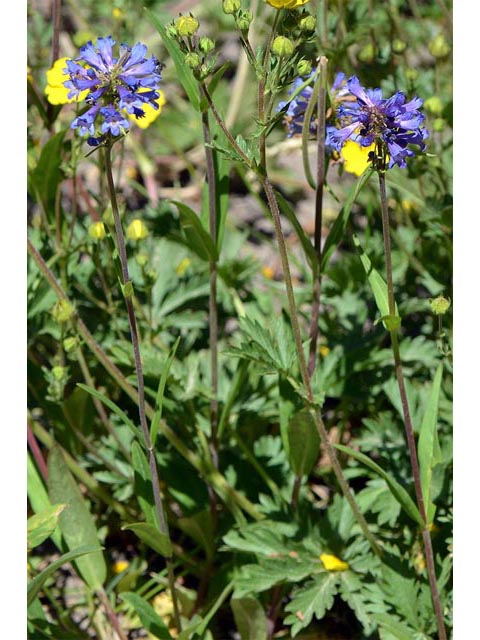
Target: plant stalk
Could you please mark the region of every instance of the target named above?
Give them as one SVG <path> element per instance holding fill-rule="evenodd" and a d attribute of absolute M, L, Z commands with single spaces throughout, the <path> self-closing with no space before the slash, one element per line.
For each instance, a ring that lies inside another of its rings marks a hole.
<path fill-rule="evenodd" d="M 395 372 L 399 389 L 404 419 L 406 435 L 414 480 L 415 493 L 420 514 L 424 524 L 422 531 L 429 582 L 438 626 L 439 640 L 447 640 L 446 632 L 435 572 L 434 555 L 421 484 L 420 473 L 413 428 L 406 391 L 400 354 L 397 330 L 393 328 L 390 332 L 394 361 Z M 383 231 L 386 267 L 389 312 L 390 316 L 395 316 L 395 307 L 392 272 L 389 216 L 386 192 L 385 171 L 378 171 L 379 181 Z"/>
<path fill-rule="evenodd" d="M 144 382 L 136 320 L 133 303 L 133 289 L 129 290 L 132 284 L 129 274 L 125 241 L 118 207 L 112 169 L 111 150 L 112 144 L 108 142 L 105 147 L 105 170 L 115 227 L 118 251 L 121 265 L 123 291 L 128 315 L 137 379 L 139 417 L 149 455 L 149 465 L 155 504 L 161 531 L 170 539 L 167 520 L 166 522 L 160 489 L 159 476 L 157 465 L 148 427 L 145 409 L 145 399 Z M 174 613 L 177 630 L 181 632 L 181 621 L 176 592 L 172 558 L 165 558 L 168 572 L 169 583 L 174 609 Z"/>

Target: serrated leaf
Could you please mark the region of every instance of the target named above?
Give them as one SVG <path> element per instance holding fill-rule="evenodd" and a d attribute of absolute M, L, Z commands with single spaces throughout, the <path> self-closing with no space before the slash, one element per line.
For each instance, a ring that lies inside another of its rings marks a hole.
<path fill-rule="evenodd" d="M 359 256 L 370 284 L 384 327 L 388 330 L 396 330 L 400 325 L 400 318 L 398 315 L 398 309 L 395 302 L 395 315 L 390 314 L 389 307 L 388 292 L 387 285 L 377 270 L 373 268 L 371 261 L 363 249 L 357 236 L 354 233 L 353 240 L 355 245 L 359 252 Z"/>
<path fill-rule="evenodd" d="M 27 520 L 27 549 L 30 550 L 42 543 L 45 540 L 52 534 L 57 526 L 59 517 L 66 506 L 65 504 L 55 504 L 46 508 L 39 513 L 32 516 Z"/>
<path fill-rule="evenodd" d="M 162 619 L 148 602 L 138 594 L 133 592 L 124 592 L 120 594 L 120 598 L 133 607 L 139 617 L 144 628 L 151 634 L 161 640 L 171 640 L 172 637 L 166 625 Z"/>
<path fill-rule="evenodd" d="M 294 593 L 290 602 L 286 605 L 285 610 L 291 613 L 284 620 L 285 624 L 291 625 L 291 634 L 293 638 L 302 629 L 309 625 L 315 615 L 316 620 L 321 620 L 325 614 L 333 605 L 335 596 L 338 590 L 339 574 L 326 572 L 315 576 L 313 580 L 308 582 Z"/>
<path fill-rule="evenodd" d="M 217 249 L 212 239 L 203 226 L 199 216 L 188 206 L 180 202 L 171 200 L 171 202 L 176 206 L 179 212 L 181 226 L 185 236 L 185 241 L 192 251 L 200 258 L 205 261 L 218 261 L 218 255 Z"/>
<path fill-rule="evenodd" d="M 285 548 L 283 554 L 278 554 L 280 557 L 264 560 L 259 564 L 247 564 L 242 566 L 239 577 L 235 581 L 235 597 L 241 597 L 266 591 L 276 585 L 288 582 L 298 582 L 311 575 L 315 565 L 310 558 L 306 559 L 294 558 L 286 554 Z"/>
<path fill-rule="evenodd" d="M 48 484 L 50 500 L 54 503 L 60 503 L 68 505 L 59 516 L 59 524 L 62 535 L 69 549 L 73 550 L 86 545 L 99 547 L 99 539 L 94 519 L 88 508 L 73 476 L 67 466 L 60 448 L 56 444 L 50 451 L 48 459 Z M 107 570 L 105 561 L 102 552 L 98 551 L 85 557 L 80 557 L 75 561 L 75 565 L 80 575 L 92 591 L 100 589 L 106 580 Z"/>
<path fill-rule="evenodd" d="M 344 445 L 336 444 L 334 446 L 339 450 L 353 457 L 371 469 L 386 481 L 393 495 L 398 501 L 407 514 L 417 523 L 422 527 L 424 526 L 418 509 L 409 495 L 403 487 L 378 465 L 367 456 Z"/>
<path fill-rule="evenodd" d="M 257 599 L 253 597 L 247 597 L 243 598 L 231 598 L 230 603 L 235 621 L 235 623 L 242 640 L 267 640 L 268 636 L 268 621 L 263 607 Z"/>
<path fill-rule="evenodd" d="M 418 442 L 418 454 L 420 469 L 420 474 L 423 497 L 427 514 L 427 523 L 432 524 L 435 512 L 435 507 L 431 499 L 432 489 L 432 475 L 434 467 L 442 462 L 442 456 L 438 438 L 437 423 L 443 367 L 441 364 L 437 370 L 433 381 L 430 395 L 425 410 L 420 430 Z"/>
<path fill-rule="evenodd" d="M 320 264 L 320 273 L 324 273 L 327 267 L 333 253 L 343 237 L 347 226 L 351 210 L 361 190 L 369 180 L 375 171 L 369 167 L 358 180 L 348 195 L 345 203 L 334 222 L 330 230 L 323 246 Z"/>
<path fill-rule="evenodd" d="M 379 625 L 379 633 L 381 640 L 411 640 L 414 636 L 415 632 L 412 628 L 400 621 L 390 614 L 375 614 L 373 617 L 374 621 Z"/>
<path fill-rule="evenodd" d="M 65 564 L 74 560 L 77 560 L 83 556 L 94 553 L 101 553 L 101 547 L 97 544 L 95 545 L 84 545 L 70 551 L 51 563 L 49 566 L 36 576 L 28 583 L 27 590 L 27 605 L 31 604 L 37 596 L 46 580 L 58 569 Z"/>
<path fill-rule="evenodd" d="M 299 476 L 307 476 L 309 475 L 319 456 L 320 444 L 320 439 L 315 422 L 311 414 L 308 410 L 304 409 L 292 415 L 289 420 L 288 425 L 289 459 L 293 472 Z"/>
<path fill-rule="evenodd" d="M 148 523 L 139 522 L 122 526 L 122 530 L 128 529 L 133 531 L 136 535 L 152 549 L 156 551 L 165 558 L 172 558 L 172 545 L 169 537 L 154 526 Z"/>

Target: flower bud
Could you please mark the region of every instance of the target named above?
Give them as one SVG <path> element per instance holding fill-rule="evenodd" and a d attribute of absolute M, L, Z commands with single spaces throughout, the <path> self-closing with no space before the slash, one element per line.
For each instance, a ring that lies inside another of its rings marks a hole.
<path fill-rule="evenodd" d="M 70 320 L 75 310 L 73 306 L 69 301 L 64 299 L 61 299 L 56 302 L 51 311 L 52 314 L 56 322 L 60 323 L 64 323 Z"/>
<path fill-rule="evenodd" d="M 450 53 L 451 49 L 443 34 L 440 33 L 429 43 L 428 48 L 431 55 L 438 59 L 446 57 Z"/>
<path fill-rule="evenodd" d="M 414 68 L 408 68 L 410 69 L 406 69 L 405 74 L 407 81 L 414 82 L 418 79 L 418 74 L 419 76 L 418 70 Z"/>
<path fill-rule="evenodd" d="M 55 379 L 59 381 L 60 381 L 65 377 L 67 373 L 67 369 L 64 367 L 57 365 L 52 368 L 52 374 Z"/>
<path fill-rule="evenodd" d="M 247 32 L 253 19 L 253 14 L 249 11 L 243 11 L 236 19 L 236 23 L 238 28 L 243 32 Z"/>
<path fill-rule="evenodd" d="M 191 15 L 185 16 L 181 15 L 177 20 L 175 24 L 177 31 L 177 33 L 181 36 L 191 37 L 195 34 L 199 27 L 199 22 L 196 18 Z"/>
<path fill-rule="evenodd" d="M 201 52 L 207 54 L 214 50 L 215 46 L 215 42 L 211 39 L 208 37 L 202 37 L 199 41 L 199 48 Z"/>
<path fill-rule="evenodd" d="M 424 106 L 425 110 L 429 112 L 433 115 L 438 116 L 442 113 L 443 109 L 442 102 L 438 96 L 432 96 L 424 101 Z"/>
<path fill-rule="evenodd" d="M 438 296 L 438 297 L 429 301 L 432 310 L 434 314 L 439 315 L 444 315 L 449 308 L 451 304 L 450 300 L 448 300 L 442 296 Z"/>
<path fill-rule="evenodd" d="M 240 9 L 241 8 L 241 4 L 240 0 L 223 0 L 222 6 L 223 10 L 224 13 L 228 15 L 237 13 Z"/>
<path fill-rule="evenodd" d="M 88 234 L 93 240 L 97 241 L 103 239 L 106 235 L 105 227 L 102 221 L 98 221 L 91 224 L 88 229 Z"/>
<path fill-rule="evenodd" d="M 128 239 L 138 241 L 143 239 L 148 236 L 148 230 L 145 224 L 142 220 L 138 219 L 134 219 L 127 228 L 126 234 Z"/>
<path fill-rule="evenodd" d="M 296 68 L 297 72 L 300 76 L 307 76 L 311 73 L 312 69 L 312 63 L 309 61 L 305 59 L 301 59 L 297 64 Z"/>
<path fill-rule="evenodd" d="M 145 267 L 149 260 L 149 258 L 148 254 L 142 253 L 138 253 L 135 258 L 137 263 L 140 267 Z"/>
<path fill-rule="evenodd" d="M 396 54 L 400 54 L 404 52 L 407 46 L 406 42 L 398 38 L 395 38 L 392 43 L 392 51 Z"/>
<path fill-rule="evenodd" d="M 78 339 L 74 336 L 70 336 L 70 337 L 65 338 L 63 342 L 63 346 L 66 352 L 69 353 L 73 352 L 79 345 Z"/>
<path fill-rule="evenodd" d="M 192 69 L 196 69 L 200 66 L 201 62 L 199 55 L 195 52 L 190 52 L 186 54 L 185 58 L 185 62 L 188 67 Z"/>
<path fill-rule="evenodd" d="M 176 23 L 171 23 L 166 26 L 166 33 L 169 38 L 176 38 L 178 34 L 177 31 L 175 24 Z"/>
<path fill-rule="evenodd" d="M 316 18 L 312 15 L 308 14 L 301 18 L 298 25 L 301 31 L 307 32 L 311 32 L 315 30 L 316 26 Z"/>
<path fill-rule="evenodd" d="M 442 118 L 436 118 L 434 119 L 432 127 L 433 131 L 437 132 L 441 132 L 445 129 L 446 123 L 446 121 Z"/>
<path fill-rule="evenodd" d="M 271 49 L 273 54 L 278 56 L 285 57 L 289 57 L 294 53 L 295 49 L 293 42 L 287 38 L 283 36 L 277 36 L 273 41 Z"/>
<path fill-rule="evenodd" d="M 375 58 L 375 49 L 373 43 L 370 42 L 363 47 L 360 51 L 357 56 L 359 61 L 367 63 L 372 63 Z"/>

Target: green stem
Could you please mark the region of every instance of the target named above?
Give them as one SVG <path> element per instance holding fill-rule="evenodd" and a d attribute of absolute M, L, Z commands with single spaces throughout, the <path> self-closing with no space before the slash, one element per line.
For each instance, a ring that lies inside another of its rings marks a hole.
<path fill-rule="evenodd" d="M 133 303 L 133 288 L 131 291 L 132 282 L 129 275 L 125 241 L 117 201 L 112 169 L 111 152 L 111 145 L 109 141 L 105 147 L 105 170 L 115 227 L 118 251 L 121 265 L 123 291 L 128 315 L 137 379 L 139 417 L 149 455 L 149 465 L 155 504 L 161 531 L 170 539 L 168 524 L 165 517 L 160 487 L 158 468 L 147 422 L 145 407 L 145 399 L 144 382 L 136 320 Z M 176 628 L 181 632 L 181 622 L 175 585 L 175 579 L 173 569 L 173 561 L 171 557 L 165 558 L 168 571 L 169 583 L 174 609 Z"/>
<path fill-rule="evenodd" d="M 435 572 L 434 556 L 425 505 L 422 490 L 420 472 L 415 442 L 414 431 L 409 408 L 399 347 L 397 329 L 390 331 L 391 341 L 394 359 L 395 372 L 399 389 L 404 419 L 406 435 L 414 481 L 415 493 L 420 514 L 424 524 L 422 531 L 429 582 L 438 626 L 439 640 L 447 639 L 442 609 Z M 379 171 L 379 181 L 383 231 L 386 267 L 389 312 L 390 316 L 395 316 L 395 306 L 393 284 L 391 256 L 390 230 L 385 178 L 385 172 Z"/>
<path fill-rule="evenodd" d="M 268 68 L 270 61 L 271 47 L 277 28 L 281 12 L 281 10 L 276 10 L 276 12 L 264 53 L 263 66 L 262 72 L 258 86 L 258 118 L 260 125 L 263 129 L 259 137 L 260 159 L 260 166 L 265 172 L 266 168 L 266 134 L 265 129 L 266 125 L 265 118 L 265 96 L 266 82 L 268 75 Z"/>

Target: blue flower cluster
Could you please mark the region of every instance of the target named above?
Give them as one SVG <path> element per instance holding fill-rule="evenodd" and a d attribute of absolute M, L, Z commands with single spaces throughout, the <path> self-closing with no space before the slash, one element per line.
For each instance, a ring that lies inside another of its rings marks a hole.
<path fill-rule="evenodd" d="M 418 145 L 420 152 L 425 150 L 424 140 L 429 136 L 428 131 L 423 125 L 425 117 L 419 110 L 423 103 L 421 99 L 416 97 L 407 102 L 405 95 L 398 91 L 390 98 L 384 100 L 381 89 L 366 89 L 362 87 L 357 77 L 353 76 L 347 80 L 343 73 L 337 73 L 331 89 L 332 112 L 328 115 L 325 138 L 326 149 L 340 151 L 347 140 L 352 140 L 364 147 L 376 144 L 375 159 L 378 167 L 385 167 L 387 160 L 389 168 L 397 165 L 401 168 L 406 168 L 406 158 L 416 155 L 409 145 Z M 305 87 L 290 101 L 279 103 L 278 110 L 287 107 L 284 118 L 287 125 L 289 137 L 302 132 L 305 114 L 313 90 L 311 85 Z M 310 124 L 310 133 L 316 134 L 318 123 L 315 109 Z M 293 95 L 306 80 L 297 77 L 289 94 Z"/>
<path fill-rule="evenodd" d="M 346 83 L 347 93 L 355 98 L 351 101 L 343 101 L 338 108 L 339 128 L 331 134 L 331 143 L 338 151 L 349 138 L 364 146 L 376 145 L 375 156 L 392 168 L 395 164 L 402 168 L 406 168 L 406 158 L 412 157 L 416 154 L 408 145 L 417 145 L 420 151 L 426 150 L 424 141 L 428 136 L 428 130 L 422 125 L 426 117 L 419 110 L 424 101 L 416 97 L 407 102 L 405 95 L 401 92 L 397 92 L 387 100 L 383 98 L 381 89 L 366 89 L 362 87 L 357 77 L 353 75 Z"/>
<path fill-rule="evenodd" d="M 69 90 L 68 98 L 78 97 L 83 91 L 89 91 L 85 99 L 89 108 L 72 122 L 71 129 L 78 129 L 82 136 L 89 136 L 87 140 L 89 145 L 96 146 L 105 140 L 108 135 L 115 137 L 125 134 L 129 129 L 129 122 L 126 113 L 142 119 L 145 115 L 144 105 L 149 104 L 155 109 L 160 108 L 156 102 L 160 95 L 158 91 L 161 78 L 162 65 L 154 55 L 147 58 L 147 47 L 140 42 L 131 47 L 124 44 L 119 45 L 119 58 L 113 56 L 113 48 L 115 41 L 110 35 L 105 38 L 99 37 L 95 45 L 90 41 L 80 48 L 80 56 L 74 61 L 69 59 L 64 73 L 70 78 L 63 83 Z"/>

